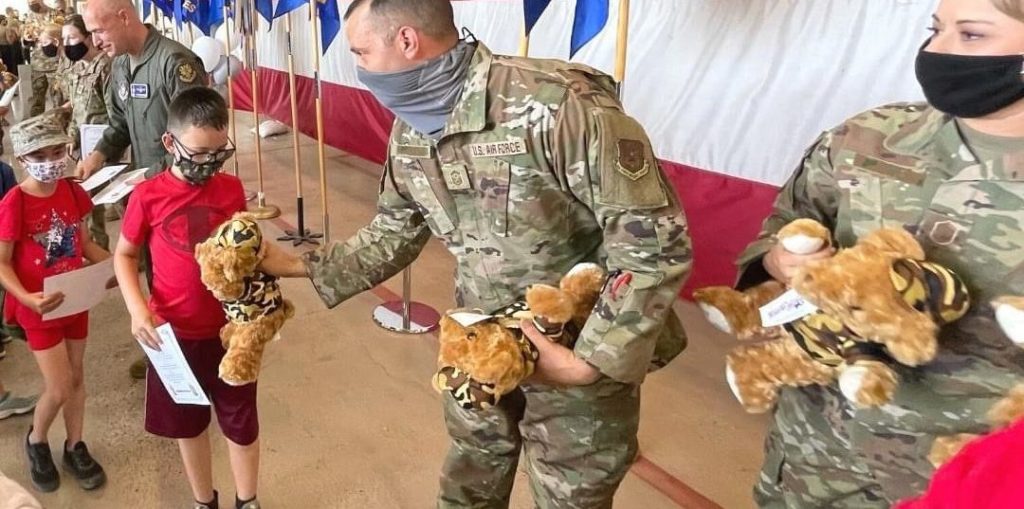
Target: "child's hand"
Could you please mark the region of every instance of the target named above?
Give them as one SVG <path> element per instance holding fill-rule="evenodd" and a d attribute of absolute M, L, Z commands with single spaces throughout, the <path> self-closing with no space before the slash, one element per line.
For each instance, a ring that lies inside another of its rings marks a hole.
<path fill-rule="evenodd" d="M 162 342 L 155 330 L 156 324 L 156 318 L 151 312 L 146 312 L 138 315 L 132 314 L 132 333 L 136 340 L 148 347 L 155 350 L 160 351 L 160 346 Z"/>
<path fill-rule="evenodd" d="M 59 292 L 45 296 L 42 292 L 29 295 L 28 300 L 25 304 L 33 310 L 41 315 L 48 313 L 59 307 L 63 303 L 64 295 Z"/>

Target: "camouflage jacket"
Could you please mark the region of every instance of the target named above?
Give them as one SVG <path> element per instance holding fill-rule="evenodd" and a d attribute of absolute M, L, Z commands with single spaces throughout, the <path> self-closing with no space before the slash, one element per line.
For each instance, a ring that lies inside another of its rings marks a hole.
<path fill-rule="evenodd" d="M 72 106 L 72 117 L 68 129 L 68 134 L 72 139 L 76 148 L 80 146 L 79 131 L 79 126 L 85 124 L 108 124 L 108 119 L 105 98 L 105 89 L 110 77 L 111 59 L 106 55 L 99 52 L 91 62 L 83 59 L 73 64 L 66 80 L 68 97 Z"/>
<path fill-rule="evenodd" d="M 610 78 L 588 67 L 556 61 L 496 56 L 479 43 L 471 62 L 462 94 L 437 142 L 398 120 L 392 130 L 388 158 L 381 181 L 377 216 L 351 239 L 307 254 L 307 271 L 326 305 L 333 306 L 392 277 L 417 257 L 432 231 L 456 258 L 456 304 L 490 312 L 521 300 L 530 283 L 555 283 L 577 262 L 594 261 L 604 264 L 611 273 L 628 273 L 632 281 L 613 294 L 607 286 L 577 342 L 574 352 L 611 378 L 628 383 L 640 383 L 648 370 L 664 365 L 685 347 L 685 334 L 671 307 L 691 267 L 691 247 L 684 215 L 658 164 L 642 126 L 623 112 Z"/>
<path fill-rule="evenodd" d="M 783 189 L 758 239 L 740 257 L 742 281 L 762 271 L 761 260 L 772 244 L 772 235 L 792 219 L 809 216 L 830 227 L 839 246 L 849 246 L 865 233 L 881 227 L 902 227 L 916 235 L 929 259 L 955 270 L 967 283 L 973 303 L 967 316 L 941 330 L 939 356 L 932 362 L 919 368 L 899 368 L 901 384 L 893 404 L 876 409 L 856 410 L 855 418 L 862 431 L 887 444 L 881 448 L 908 446 L 923 458 L 930 444 L 929 436 L 986 430 L 985 411 L 1024 375 L 1024 351 L 1014 346 L 995 323 L 990 299 L 1003 294 L 1024 295 L 1024 144 L 1008 138 L 1002 147 L 992 148 L 991 137 L 977 133 L 973 138 L 958 121 L 924 104 L 897 104 L 866 112 L 821 136 Z"/>
<path fill-rule="evenodd" d="M 60 54 L 53 57 L 48 57 L 42 53 L 42 46 L 37 42 L 30 50 L 31 69 L 34 73 L 46 75 L 47 77 L 51 76 L 56 72 L 59 61 L 61 58 Z"/>

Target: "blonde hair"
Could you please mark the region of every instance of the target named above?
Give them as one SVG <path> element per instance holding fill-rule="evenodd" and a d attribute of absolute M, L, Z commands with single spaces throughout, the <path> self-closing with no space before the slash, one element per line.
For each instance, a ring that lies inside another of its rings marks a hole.
<path fill-rule="evenodd" d="M 999 10 L 1005 14 L 1018 20 L 1019 21 L 1024 22 L 1024 0 L 991 0 L 992 4 Z"/>

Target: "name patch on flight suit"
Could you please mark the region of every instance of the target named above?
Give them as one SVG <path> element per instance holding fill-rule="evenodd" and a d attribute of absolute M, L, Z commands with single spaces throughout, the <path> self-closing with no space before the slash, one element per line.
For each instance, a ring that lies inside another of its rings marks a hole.
<path fill-rule="evenodd" d="M 494 157 L 518 155 L 523 155 L 528 153 L 525 143 L 522 139 L 512 139 L 507 141 L 475 144 L 469 145 L 470 154 L 474 158 Z"/>
<path fill-rule="evenodd" d="M 130 94 L 133 99 L 146 99 L 150 97 L 150 92 L 148 84 L 132 83 L 130 86 Z"/>

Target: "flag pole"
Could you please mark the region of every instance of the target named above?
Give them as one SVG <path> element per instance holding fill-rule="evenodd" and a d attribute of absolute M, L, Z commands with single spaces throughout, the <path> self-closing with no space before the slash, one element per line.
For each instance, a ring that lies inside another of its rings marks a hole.
<path fill-rule="evenodd" d="M 530 42 L 529 35 L 527 34 L 525 25 L 524 23 L 523 32 L 521 36 L 519 48 L 519 57 L 529 57 L 529 48 Z"/>
<path fill-rule="evenodd" d="M 626 70 L 629 21 L 630 0 L 619 0 L 617 35 L 614 77 L 616 82 L 619 96 L 621 101 L 623 84 Z"/>
<path fill-rule="evenodd" d="M 285 235 L 277 239 L 281 241 L 291 241 L 294 247 L 304 243 L 319 244 L 318 238 L 322 238 L 323 234 L 313 233 L 305 227 L 304 214 L 304 201 L 302 183 L 300 148 L 300 136 L 297 101 L 296 78 L 294 68 L 294 61 L 292 19 L 292 12 L 285 13 L 286 21 L 287 60 L 289 79 L 294 171 L 296 190 L 297 229 L 293 231 L 285 231 Z"/>
<path fill-rule="evenodd" d="M 232 78 L 231 75 L 231 62 L 230 58 L 232 53 L 231 34 L 234 28 L 233 21 L 229 11 L 229 3 L 225 2 L 223 8 L 223 12 L 225 32 L 225 53 L 227 56 L 227 63 L 228 67 L 227 71 L 228 79 L 227 86 L 229 114 L 229 128 L 232 140 L 237 140 L 236 124 L 235 119 L 235 108 Z M 232 157 L 232 174 L 237 178 L 239 174 L 239 167 L 237 157 Z"/>
<path fill-rule="evenodd" d="M 327 187 L 325 155 L 324 121 L 322 99 L 322 87 L 320 74 L 321 34 L 320 20 L 318 10 L 318 0 L 310 0 L 311 23 L 313 42 L 313 63 L 315 104 L 317 131 L 317 148 L 319 175 L 320 194 L 322 214 L 322 223 L 324 242 L 330 243 L 330 225 L 327 196 Z"/>
<path fill-rule="evenodd" d="M 261 139 L 259 133 L 259 86 L 257 76 L 257 59 L 256 34 L 258 30 L 258 18 L 254 0 L 248 0 L 252 5 L 252 32 L 246 34 L 245 40 L 251 68 L 250 75 L 254 128 L 254 136 L 256 152 L 257 188 L 257 206 L 249 212 L 258 219 L 271 219 L 280 216 L 280 208 L 266 203 L 262 166 Z"/>

